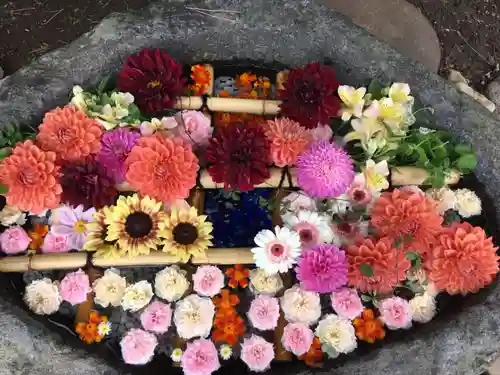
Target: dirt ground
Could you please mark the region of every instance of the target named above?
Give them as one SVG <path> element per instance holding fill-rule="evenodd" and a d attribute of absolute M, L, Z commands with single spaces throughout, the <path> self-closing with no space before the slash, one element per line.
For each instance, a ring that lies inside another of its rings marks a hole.
<path fill-rule="evenodd" d="M 0 64 L 6 74 L 10 74 L 35 58 L 50 50 L 66 44 L 92 28 L 103 18 L 112 12 L 143 7 L 153 0 L 16 0 L 12 1 L 0 0 Z M 500 51 L 500 0 L 408 0 L 420 8 L 433 24 L 441 41 L 442 53 L 441 73 L 450 68 L 458 69 L 472 82 L 473 86 L 482 91 L 487 83 L 499 75 Z"/>

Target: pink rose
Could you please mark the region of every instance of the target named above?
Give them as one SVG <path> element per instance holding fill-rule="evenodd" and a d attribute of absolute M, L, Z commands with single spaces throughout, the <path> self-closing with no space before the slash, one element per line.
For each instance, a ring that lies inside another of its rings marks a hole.
<path fill-rule="evenodd" d="M 193 145 L 193 149 L 200 147 L 202 148 L 207 146 L 214 130 L 210 123 L 212 121 L 200 111 L 189 110 L 187 111 L 183 111 L 176 114 L 176 118 L 178 126 L 172 130 L 173 134 L 177 135 L 187 142 Z"/>
<path fill-rule="evenodd" d="M 278 320 L 280 314 L 280 310 L 279 306 L 278 299 L 267 295 L 259 295 L 252 301 L 248 313 L 248 317 L 250 321 L 254 327 L 260 330 L 273 330 L 276 328 Z"/>
<path fill-rule="evenodd" d="M 313 342 L 314 338 L 314 334 L 312 330 L 306 325 L 301 323 L 289 323 L 284 329 L 282 338 L 282 342 L 285 349 L 292 352 L 294 355 L 299 356 L 307 353 L 311 346 Z"/>
<path fill-rule="evenodd" d="M 187 344 L 187 347 L 182 356 L 181 362 L 181 366 L 185 375 L 209 375 L 220 368 L 220 364 L 217 350 L 212 341 L 205 339 L 199 339 Z"/>
<path fill-rule="evenodd" d="M 172 310 L 168 304 L 163 303 L 159 301 L 154 301 L 143 311 L 140 317 L 141 323 L 145 330 L 157 333 L 163 333 L 167 332 L 171 324 L 172 314 Z"/>
<path fill-rule="evenodd" d="M 3 233 L 0 234 L 0 247 L 3 252 L 7 254 L 14 254 L 24 252 L 28 247 L 32 239 L 29 237 L 24 229 L 18 226 L 7 228 Z"/>
<path fill-rule="evenodd" d="M 261 337 L 253 334 L 250 338 L 246 338 L 241 345 L 241 358 L 247 365 L 251 371 L 262 372 L 269 368 L 271 362 L 274 358 L 274 352 L 273 345 L 265 340 Z"/>
<path fill-rule="evenodd" d="M 380 318 L 383 323 L 391 330 L 402 329 L 407 329 L 411 327 L 412 323 L 412 310 L 411 306 L 409 302 L 399 297 L 391 297 L 380 302 L 378 308 L 381 314 Z"/>
<path fill-rule="evenodd" d="M 330 141 L 333 135 L 333 131 L 329 125 L 325 125 L 317 124 L 319 125 L 315 128 L 309 130 L 311 138 L 311 143 L 312 143 L 320 141 Z"/>
<path fill-rule="evenodd" d="M 41 247 L 42 252 L 47 253 L 61 253 L 70 251 L 71 249 L 68 244 L 67 237 L 63 235 L 56 235 L 52 233 L 48 233 L 46 237 L 44 238 L 44 242 L 42 248 Z"/>
<path fill-rule="evenodd" d="M 218 267 L 209 265 L 205 265 L 197 268 L 196 272 L 193 276 L 193 287 L 195 292 L 202 296 L 208 297 L 212 297 L 220 293 L 220 291 L 224 286 L 224 275 Z"/>
<path fill-rule="evenodd" d="M 344 288 L 340 290 L 331 294 L 331 305 L 334 310 L 340 317 L 345 318 L 351 320 L 361 315 L 363 311 L 364 307 L 356 289 Z"/>
<path fill-rule="evenodd" d="M 135 365 L 143 365 L 149 362 L 154 355 L 154 351 L 158 343 L 155 335 L 139 329 L 131 329 L 120 342 L 122 356 L 125 363 Z"/>
<path fill-rule="evenodd" d="M 87 300 L 87 294 L 92 291 L 90 284 L 88 275 L 80 269 L 80 270 L 67 274 L 62 280 L 60 284 L 60 292 L 62 299 L 74 305 L 79 304 Z"/>

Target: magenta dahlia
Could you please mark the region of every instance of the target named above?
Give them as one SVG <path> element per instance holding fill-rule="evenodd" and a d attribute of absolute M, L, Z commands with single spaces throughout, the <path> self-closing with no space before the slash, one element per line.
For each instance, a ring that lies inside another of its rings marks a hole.
<path fill-rule="evenodd" d="M 145 48 L 135 55 L 128 57 L 118 76 L 117 84 L 120 92 L 128 92 L 134 95 L 135 101 L 141 110 L 153 114 L 159 113 L 173 106 L 177 97 L 181 95 L 184 89 L 186 78 L 182 78 L 182 66 L 163 51 Z"/>
<path fill-rule="evenodd" d="M 344 252 L 335 246 L 328 244 L 321 244 L 313 247 L 303 253 L 295 270 L 302 289 L 322 293 L 329 293 L 334 292 L 347 284 L 348 264 Z"/>
<path fill-rule="evenodd" d="M 299 156 L 296 165 L 297 182 L 300 188 L 308 195 L 315 198 L 332 198 L 337 197 L 344 193 L 348 188 L 353 180 L 355 175 L 353 163 L 348 154 L 338 145 L 325 141 L 321 141 L 312 144 L 306 151 Z"/>
<path fill-rule="evenodd" d="M 254 185 L 262 183 L 270 176 L 269 165 L 271 163 L 270 146 L 262 127 L 252 124 L 248 124 L 238 123 L 219 130 L 217 135 L 211 139 L 206 152 L 206 158 L 209 164 L 208 171 L 215 183 L 223 183 L 226 189 L 237 189 L 241 191 L 247 191 L 252 189 Z"/>
<path fill-rule="evenodd" d="M 284 88 L 278 92 L 279 99 L 283 100 L 281 107 L 281 115 L 291 118 L 308 128 L 315 128 L 320 124 L 328 124 L 331 117 L 337 117 L 340 109 L 340 100 L 336 93 L 340 83 L 335 78 L 335 72 L 330 66 L 323 66 L 318 63 L 311 63 L 302 68 L 297 68 L 289 72 Z"/>

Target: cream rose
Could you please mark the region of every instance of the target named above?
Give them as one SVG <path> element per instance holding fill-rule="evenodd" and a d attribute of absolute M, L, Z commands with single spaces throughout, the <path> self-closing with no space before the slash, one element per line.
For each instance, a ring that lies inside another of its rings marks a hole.
<path fill-rule="evenodd" d="M 195 294 L 192 294 L 178 302 L 174 314 L 174 322 L 180 337 L 184 339 L 190 339 L 194 337 L 207 337 L 210 333 L 212 326 L 215 311 L 215 307 L 211 299 L 201 297 Z"/>
<path fill-rule="evenodd" d="M 479 197 L 472 191 L 468 189 L 459 189 L 455 191 L 456 202 L 455 207 L 461 217 L 467 218 L 481 214 L 482 209 L 481 205 L 481 201 Z"/>
<path fill-rule="evenodd" d="M 281 300 L 281 306 L 287 321 L 291 323 L 303 323 L 309 325 L 313 324 L 320 318 L 321 312 L 320 298 L 318 293 L 304 290 L 297 285 L 285 291 Z"/>
<path fill-rule="evenodd" d="M 138 282 L 127 287 L 122 298 L 121 303 L 123 310 L 129 310 L 135 312 L 139 310 L 148 305 L 151 300 L 153 296 L 153 292 L 151 284 L 147 281 L 143 280 Z"/>
<path fill-rule="evenodd" d="M 456 202 L 456 198 L 455 194 L 452 189 L 446 188 L 441 188 L 437 189 L 430 189 L 425 192 L 426 196 L 436 201 L 437 205 L 436 209 L 439 215 L 443 215 L 447 211 L 455 208 Z"/>
<path fill-rule="evenodd" d="M 434 297 L 428 293 L 424 293 L 423 295 L 416 296 L 410 300 L 410 304 L 412 311 L 412 320 L 419 323 L 426 323 L 432 320 L 436 313 L 436 302 Z"/>
<path fill-rule="evenodd" d="M 185 293 L 189 287 L 189 282 L 186 277 L 186 271 L 180 269 L 177 265 L 166 267 L 166 268 L 156 274 L 155 281 L 155 294 L 160 297 L 170 302 L 173 302 L 181 298 Z"/>
<path fill-rule="evenodd" d="M 116 307 L 120 306 L 123 297 L 127 286 L 126 279 L 120 276 L 119 271 L 115 269 L 107 269 L 104 273 L 103 277 L 100 278 L 95 281 L 92 286 L 95 295 L 94 299 L 95 303 L 105 307 L 111 306 Z"/>
<path fill-rule="evenodd" d="M 256 294 L 261 294 L 274 295 L 283 288 L 283 282 L 281 278 L 278 274 L 269 275 L 262 269 L 257 268 L 250 271 L 249 277 L 250 281 L 250 287 L 252 291 Z"/>
<path fill-rule="evenodd" d="M 24 300 L 27 305 L 35 314 L 42 315 L 49 315 L 57 312 L 62 301 L 62 298 L 59 292 L 59 283 L 54 281 L 54 282 L 47 278 L 33 281 L 26 287 L 25 291 Z"/>
<path fill-rule="evenodd" d="M 323 345 L 323 348 L 331 358 L 335 358 L 341 353 L 349 353 L 356 349 L 357 345 L 355 330 L 350 320 L 342 318 L 334 314 L 329 314 L 322 319 L 318 324 L 315 333 Z"/>

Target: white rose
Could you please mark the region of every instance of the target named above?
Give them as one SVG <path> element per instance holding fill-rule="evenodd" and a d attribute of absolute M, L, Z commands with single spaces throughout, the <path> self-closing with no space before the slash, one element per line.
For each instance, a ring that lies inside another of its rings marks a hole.
<path fill-rule="evenodd" d="M 156 274 L 155 281 L 155 291 L 156 295 L 170 302 L 173 302 L 181 298 L 185 293 L 189 287 L 189 282 L 186 277 L 186 271 L 180 269 L 177 265 L 166 267 L 166 268 Z"/>
<path fill-rule="evenodd" d="M 215 311 L 215 307 L 211 299 L 201 297 L 195 294 L 192 294 L 177 303 L 174 313 L 174 322 L 180 337 L 184 339 L 190 339 L 194 337 L 207 337 L 210 333 L 212 327 Z"/>
<path fill-rule="evenodd" d="M 481 214 L 482 209 L 481 205 L 481 201 L 479 197 L 472 191 L 468 189 L 459 189 L 455 191 L 456 202 L 455 209 L 458 211 L 459 215 L 465 218 Z"/>
<path fill-rule="evenodd" d="M 42 315 L 49 315 L 57 312 L 62 301 L 62 298 L 59 292 L 59 283 L 54 281 L 54 282 L 47 278 L 33 281 L 25 289 L 24 301 L 35 314 Z"/>
<path fill-rule="evenodd" d="M 421 323 L 426 323 L 430 321 L 435 316 L 436 312 L 436 305 L 435 298 L 431 295 L 427 293 L 423 293 L 425 294 L 417 296 L 410 300 L 410 304 L 412 311 L 412 320 Z"/>
<path fill-rule="evenodd" d="M 265 294 L 274 296 L 275 294 L 283 288 L 283 282 L 279 274 L 275 274 L 269 275 L 262 269 L 257 268 L 250 271 L 249 277 L 251 290 L 256 294 Z"/>
<path fill-rule="evenodd" d="M 108 307 L 110 305 L 116 307 L 120 306 L 123 297 L 127 286 L 126 279 L 120 276 L 118 270 L 114 269 L 107 269 L 104 273 L 103 277 L 100 278 L 95 281 L 92 286 L 95 294 L 94 302 L 104 307 Z"/>
<path fill-rule="evenodd" d="M 123 310 L 129 310 L 135 312 L 148 305 L 151 300 L 153 296 L 153 292 L 151 284 L 147 281 L 143 280 L 127 287 L 122 298 L 121 303 Z"/>
<path fill-rule="evenodd" d="M 336 357 L 340 353 L 349 353 L 356 349 L 357 345 L 355 330 L 350 320 L 342 318 L 334 314 L 329 314 L 320 321 L 315 331 L 316 336 L 318 337 L 321 343 L 325 346 L 330 357 Z"/>
<path fill-rule="evenodd" d="M 10 226 L 14 224 L 20 225 L 24 225 L 26 222 L 26 215 L 15 206 L 7 205 L 0 211 L 0 223 L 4 226 Z"/>
<path fill-rule="evenodd" d="M 452 189 L 446 188 L 440 188 L 438 189 L 430 189 L 425 192 L 425 195 L 438 203 L 437 212 L 439 215 L 443 215 L 447 211 L 455 208 L 456 202 L 456 198 L 455 194 Z"/>
<path fill-rule="evenodd" d="M 313 324 L 321 317 L 321 307 L 319 293 L 303 290 L 297 284 L 295 286 L 285 291 L 284 295 L 281 298 L 281 306 L 287 321 L 291 323 L 303 323 L 309 325 Z"/>

